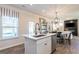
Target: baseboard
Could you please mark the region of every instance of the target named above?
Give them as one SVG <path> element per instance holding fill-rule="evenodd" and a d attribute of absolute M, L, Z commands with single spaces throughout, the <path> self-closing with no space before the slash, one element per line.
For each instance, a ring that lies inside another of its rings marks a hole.
<path fill-rule="evenodd" d="M 24 42 L 19 43 L 15 44 L 5 47 L 1 48 L 0 49 L 1 50 L 2 50 L 13 47 L 19 45 L 24 44 Z"/>

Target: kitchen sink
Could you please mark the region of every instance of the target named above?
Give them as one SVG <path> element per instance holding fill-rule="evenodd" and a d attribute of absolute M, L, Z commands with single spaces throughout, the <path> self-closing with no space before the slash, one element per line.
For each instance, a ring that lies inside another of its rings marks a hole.
<path fill-rule="evenodd" d="M 41 34 L 37 35 L 33 35 L 33 37 L 37 37 L 46 36 L 44 34 Z"/>

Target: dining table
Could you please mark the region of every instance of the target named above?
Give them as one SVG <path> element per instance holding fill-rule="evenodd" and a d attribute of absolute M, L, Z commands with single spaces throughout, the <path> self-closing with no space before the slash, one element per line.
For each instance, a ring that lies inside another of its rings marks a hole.
<path fill-rule="evenodd" d="M 73 36 L 71 31 L 64 31 L 61 33 L 63 37 L 64 44 L 67 44 L 68 41 L 69 45 L 71 44 L 71 39 L 73 39 Z"/>
<path fill-rule="evenodd" d="M 63 31 L 61 34 L 62 34 L 62 36 L 64 36 L 66 38 L 72 39 L 73 38 L 72 32 L 71 31 Z M 70 35 L 70 38 L 69 38 L 69 35 Z M 71 35 L 70 35 L 71 34 Z"/>

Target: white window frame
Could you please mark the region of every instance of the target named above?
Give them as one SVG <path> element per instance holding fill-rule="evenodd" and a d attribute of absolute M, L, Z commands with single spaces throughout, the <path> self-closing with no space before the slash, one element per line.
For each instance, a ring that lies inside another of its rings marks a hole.
<path fill-rule="evenodd" d="M 0 40 L 2 40 L 2 20 L 1 19 L 2 17 L 0 15 Z"/>
<path fill-rule="evenodd" d="M 19 26 L 19 22 L 17 21 L 18 23 L 17 23 L 17 26 L 2 26 L 2 38 L 4 40 L 4 39 L 14 39 L 14 38 L 18 38 L 19 37 L 19 30 L 18 30 L 19 28 L 18 27 Z M 3 34 L 3 28 L 16 28 L 17 30 L 16 31 L 17 31 L 16 36 L 5 37 L 3 35 L 5 35 Z M 3 20 L 3 19 L 2 19 Z M 18 20 L 19 20 L 19 19 Z"/>

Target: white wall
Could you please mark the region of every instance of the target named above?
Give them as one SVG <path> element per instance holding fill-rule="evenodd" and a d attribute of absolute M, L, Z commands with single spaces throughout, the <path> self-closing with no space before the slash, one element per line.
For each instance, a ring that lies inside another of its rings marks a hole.
<path fill-rule="evenodd" d="M 26 27 L 27 25 L 25 24 L 29 21 L 39 22 L 39 17 L 43 17 L 39 15 L 38 15 L 25 11 L 18 8 L 13 7 L 5 5 L 0 5 L 1 7 L 5 7 L 13 9 L 20 12 L 19 25 L 19 34 L 20 34 L 19 38 L 13 39 L 4 40 L 0 40 L 0 50 L 14 46 L 21 44 L 25 43 L 24 42 L 24 37 L 22 37 L 23 34 L 28 32 L 26 30 L 27 28 Z M 45 18 L 45 17 L 44 16 L 44 18 Z M 46 19 L 47 19 L 47 18 L 46 17 Z"/>

